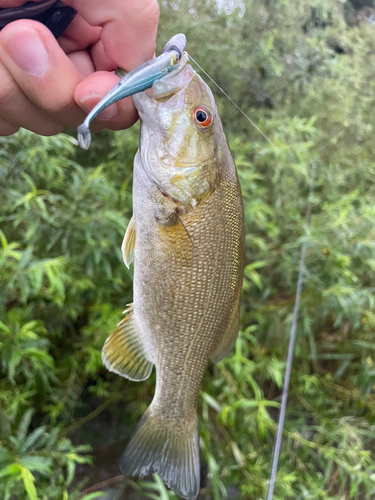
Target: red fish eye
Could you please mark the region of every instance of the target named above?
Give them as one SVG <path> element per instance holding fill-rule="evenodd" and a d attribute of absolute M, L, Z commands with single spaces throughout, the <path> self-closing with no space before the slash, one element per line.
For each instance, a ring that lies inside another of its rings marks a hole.
<path fill-rule="evenodd" d="M 202 128 L 206 128 L 211 125 L 212 121 L 212 116 L 210 112 L 205 108 L 203 106 L 199 106 L 194 109 L 194 117 L 196 122 L 198 126 Z"/>

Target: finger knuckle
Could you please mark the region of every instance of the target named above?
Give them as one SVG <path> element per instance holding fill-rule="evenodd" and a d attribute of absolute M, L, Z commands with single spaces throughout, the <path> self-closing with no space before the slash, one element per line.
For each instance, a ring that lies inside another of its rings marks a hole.
<path fill-rule="evenodd" d="M 56 95 L 53 99 L 46 99 L 44 103 L 41 103 L 41 107 L 44 108 L 44 111 L 54 114 L 59 114 L 63 113 L 68 110 L 71 106 L 73 99 L 71 95 L 65 95 L 63 94 L 59 96 Z"/>
<path fill-rule="evenodd" d="M 11 99 L 15 97 L 16 91 L 16 86 L 13 82 L 9 82 L 3 81 L 1 86 L 0 84 L 0 109 L 4 104 L 8 103 Z"/>
<path fill-rule="evenodd" d="M 157 1 L 151 0 L 153 1 L 148 2 L 148 5 L 145 5 L 142 14 L 143 18 L 143 22 L 150 26 L 157 26 L 159 18 L 160 12 L 160 10 L 159 5 Z"/>

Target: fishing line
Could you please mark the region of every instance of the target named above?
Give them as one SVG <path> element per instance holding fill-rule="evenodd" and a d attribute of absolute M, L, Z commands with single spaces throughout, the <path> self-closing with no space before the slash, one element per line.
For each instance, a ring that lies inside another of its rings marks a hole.
<path fill-rule="evenodd" d="M 261 130 L 250 118 L 231 98 L 210 76 L 195 60 L 189 53 L 188 55 L 189 59 L 191 59 L 196 65 L 210 80 L 228 99 L 237 109 L 250 123 L 270 144 L 276 148 L 276 146 Z"/>
<path fill-rule="evenodd" d="M 312 173 L 309 191 L 305 227 L 305 239 L 302 246 L 295 302 L 289 343 L 284 381 L 281 405 L 280 409 L 278 426 L 275 440 L 271 470 L 268 485 L 267 500 L 272 500 L 276 478 L 285 418 L 286 409 L 289 390 L 291 371 L 293 360 L 297 326 L 299 313 L 300 303 L 305 267 L 305 261 L 308 239 L 308 232 L 310 225 L 311 216 L 312 198 L 314 190 L 316 165 L 312 164 Z"/>

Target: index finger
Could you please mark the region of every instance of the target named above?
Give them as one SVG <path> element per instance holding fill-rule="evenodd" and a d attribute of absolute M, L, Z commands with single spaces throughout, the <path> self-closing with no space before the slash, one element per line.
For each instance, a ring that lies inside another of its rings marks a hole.
<path fill-rule="evenodd" d="M 118 66 L 129 71 L 153 57 L 155 51 L 157 30 L 159 15 L 159 6 L 157 0 L 105 0 L 64 0 L 65 4 L 72 6 L 83 18 L 89 25 L 102 27 L 101 38 L 106 55 Z"/>

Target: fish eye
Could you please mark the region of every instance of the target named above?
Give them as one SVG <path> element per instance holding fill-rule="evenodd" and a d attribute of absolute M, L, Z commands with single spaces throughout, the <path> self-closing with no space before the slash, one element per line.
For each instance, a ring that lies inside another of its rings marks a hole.
<path fill-rule="evenodd" d="M 194 116 L 196 124 L 201 128 L 206 128 L 210 126 L 211 125 L 213 120 L 212 115 L 205 107 L 201 106 L 197 106 L 194 110 Z"/>

